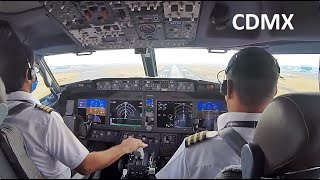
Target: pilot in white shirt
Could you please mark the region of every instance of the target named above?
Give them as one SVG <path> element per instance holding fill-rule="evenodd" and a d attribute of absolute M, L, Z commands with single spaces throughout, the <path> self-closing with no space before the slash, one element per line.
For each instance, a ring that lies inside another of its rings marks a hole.
<path fill-rule="evenodd" d="M 0 38 L 8 38 L 4 41 L 0 41 L 0 75 L 5 85 L 7 96 L 7 104 L 12 113 L 14 108 L 18 110 L 19 104 L 24 103 L 29 107 L 22 108 L 15 114 L 8 117 L 4 122 L 10 123 L 17 127 L 23 136 L 27 154 L 46 178 L 71 178 L 71 169 L 75 169 L 78 173 L 86 175 L 103 169 L 107 167 L 124 155 L 132 152 L 141 147 L 147 147 L 140 139 L 128 138 L 118 145 L 102 151 L 93 152 L 89 152 L 73 134 L 68 128 L 59 114 L 49 107 L 41 106 L 40 102 L 31 94 L 36 88 L 37 82 L 37 78 L 33 51 L 21 43 L 9 25 L 1 23 L 0 28 L 4 30 L 0 32 Z"/>
<path fill-rule="evenodd" d="M 39 100 L 34 97 L 29 93 L 22 91 L 16 91 L 7 95 L 7 104 L 9 109 L 11 109 L 24 101 L 30 102 L 33 105 L 14 116 L 14 119 L 10 119 L 10 123 L 15 125 L 23 135 L 26 149 L 28 155 L 33 161 L 46 178 L 71 178 L 71 173 L 70 169 L 75 169 L 85 158 L 90 153 L 79 141 L 68 128 L 65 124 L 61 116 L 57 112 L 53 111 L 49 113 L 39 108 L 35 108 L 36 103 L 40 105 Z"/>
<path fill-rule="evenodd" d="M 222 129 L 230 122 L 234 122 L 240 124 L 241 121 L 257 121 L 264 109 L 273 98 L 277 91 L 277 83 L 280 69 L 276 60 L 266 51 L 260 48 L 251 47 L 243 49 L 234 55 L 229 62 L 225 72 L 226 78 L 221 85 L 221 92 L 225 97 L 227 104 L 228 112 L 219 116 L 217 120 L 218 130 Z M 218 136 L 217 136 L 187 147 L 185 145 L 186 137 L 181 145 L 169 161 L 156 175 L 157 179 L 210 179 L 215 178 L 217 174 L 227 166 L 240 164 L 241 158 Z M 240 127 L 238 126 L 233 128 L 247 141 L 253 141 L 254 126 L 250 127 Z"/>

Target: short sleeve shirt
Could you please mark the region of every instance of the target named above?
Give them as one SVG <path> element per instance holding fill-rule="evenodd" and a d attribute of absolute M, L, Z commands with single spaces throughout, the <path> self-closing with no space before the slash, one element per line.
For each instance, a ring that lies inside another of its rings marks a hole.
<path fill-rule="evenodd" d="M 186 148 L 184 140 L 178 149 L 169 161 L 156 175 L 156 179 L 214 179 L 219 172 L 223 170 L 227 166 L 232 165 L 236 165 L 240 164 L 241 160 L 235 152 L 218 136 L 217 137 L 211 138 L 198 144 Z M 221 130 L 228 122 L 233 121 L 257 121 L 262 113 L 247 113 L 233 112 L 229 112 L 219 116 L 217 122 L 218 126 L 218 130 Z M 242 135 L 247 141 L 251 142 L 253 138 L 254 128 L 247 128 L 235 127 L 234 129 Z"/>
<path fill-rule="evenodd" d="M 28 155 L 45 177 L 49 179 L 54 178 L 71 178 L 71 169 L 75 169 L 85 159 L 89 152 L 79 140 L 74 135 L 65 124 L 60 114 L 54 111 L 49 114 L 49 113 L 33 107 L 30 107 L 17 114 L 8 122 L 16 126 L 23 136 L 26 149 Z M 7 95 L 7 104 L 9 109 L 21 103 L 21 100 L 27 101 L 33 104 L 40 104 L 39 100 L 38 100 L 29 93 L 21 91 L 17 91 Z"/>

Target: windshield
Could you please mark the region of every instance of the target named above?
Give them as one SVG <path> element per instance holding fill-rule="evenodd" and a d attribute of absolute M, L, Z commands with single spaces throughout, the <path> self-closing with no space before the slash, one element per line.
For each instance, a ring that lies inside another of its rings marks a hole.
<path fill-rule="evenodd" d="M 134 50 L 108 50 L 106 51 L 99 51 L 95 52 L 91 55 L 86 55 L 78 56 L 75 54 L 65 54 L 49 56 L 46 56 L 45 59 L 47 63 L 59 84 L 62 85 L 74 82 L 93 79 L 102 78 L 129 77 L 144 77 L 145 75 L 140 53 L 135 55 Z"/>
<path fill-rule="evenodd" d="M 144 69 L 140 53 L 135 55 L 134 50 L 108 50 L 95 52 L 91 55 L 78 56 L 74 54 L 67 54 L 48 56 L 44 57 L 47 63 L 54 75 L 60 85 L 62 85 L 78 81 L 101 78 L 110 78 L 145 77 Z M 231 57 L 236 51 L 229 51 L 226 53 L 208 53 L 208 49 L 192 49 L 165 48 L 161 49 L 155 49 L 155 53 L 158 73 L 158 78 L 186 78 L 198 80 L 204 80 L 214 82 L 218 82 L 217 73 L 222 70 L 225 69 Z M 294 92 L 319 91 L 318 77 L 319 59 L 319 54 L 287 54 L 289 55 L 274 54 L 281 68 L 281 77 L 278 84 L 278 91 L 277 95 Z M 219 77 L 220 81 L 224 79 L 222 72 Z"/>

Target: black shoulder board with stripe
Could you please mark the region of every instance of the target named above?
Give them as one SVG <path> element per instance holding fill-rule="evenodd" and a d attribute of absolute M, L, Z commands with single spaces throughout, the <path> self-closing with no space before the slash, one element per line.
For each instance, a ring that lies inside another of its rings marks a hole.
<path fill-rule="evenodd" d="M 218 131 L 203 131 L 198 133 L 197 133 L 187 137 L 185 141 L 185 147 L 187 148 L 191 146 L 192 145 L 200 143 L 198 142 L 203 142 L 205 140 L 209 138 L 213 138 L 217 136 L 218 135 Z"/>
<path fill-rule="evenodd" d="M 50 107 L 37 104 L 35 107 L 38 109 L 42 110 L 50 114 L 53 110 L 54 112 L 54 109 Z"/>

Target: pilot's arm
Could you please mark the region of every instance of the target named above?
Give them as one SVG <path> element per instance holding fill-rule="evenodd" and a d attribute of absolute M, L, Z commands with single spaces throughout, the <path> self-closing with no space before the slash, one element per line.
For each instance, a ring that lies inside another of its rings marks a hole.
<path fill-rule="evenodd" d="M 184 141 L 183 142 L 175 153 L 166 165 L 156 174 L 156 178 L 159 179 L 187 179 L 189 178 L 189 174 L 188 165 L 186 159 L 186 149 Z"/>
<path fill-rule="evenodd" d="M 83 145 L 74 135 L 65 124 L 62 118 L 58 113 L 53 111 L 51 114 L 52 115 L 48 125 L 48 131 L 46 139 L 46 146 L 49 154 L 56 158 L 71 169 L 75 169 L 78 173 L 82 174 L 87 175 L 105 168 L 110 165 L 124 155 L 132 152 L 140 147 L 144 147 L 148 146 L 140 140 L 132 138 L 129 138 L 125 140 L 119 145 L 113 147 L 109 149 L 102 151 L 89 153 L 89 152 Z"/>

